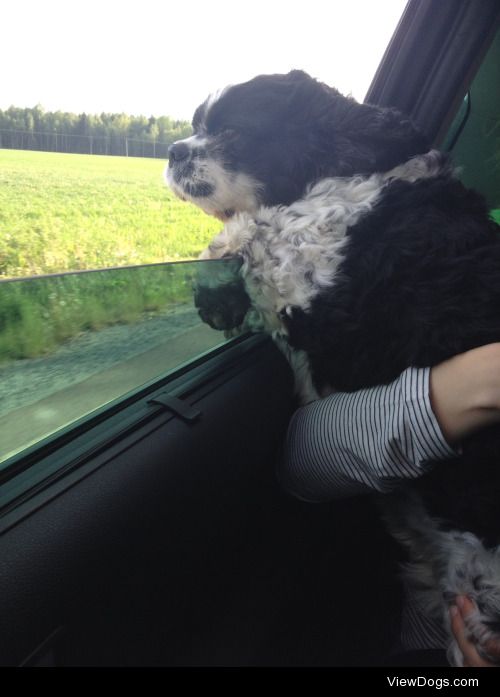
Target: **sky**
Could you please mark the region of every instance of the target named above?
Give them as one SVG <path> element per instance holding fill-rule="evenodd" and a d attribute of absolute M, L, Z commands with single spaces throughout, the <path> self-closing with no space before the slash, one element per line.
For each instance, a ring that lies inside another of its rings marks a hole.
<path fill-rule="evenodd" d="M 217 89 L 249 79 L 258 74 L 281 72 L 299 68 L 361 101 L 406 4 L 406 0 L 274 0 L 134 0 L 43 0 L 4 3 L 1 10 L 2 34 L 0 45 L 0 110 L 11 106 L 30 107 L 40 104 L 46 109 L 88 113 L 119 112 L 190 119 L 197 105 Z"/>

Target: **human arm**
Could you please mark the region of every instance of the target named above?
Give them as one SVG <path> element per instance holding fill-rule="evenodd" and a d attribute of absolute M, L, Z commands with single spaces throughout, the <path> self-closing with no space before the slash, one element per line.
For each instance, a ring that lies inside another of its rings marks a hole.
<path fill-rule="evenodd" d="M 459 442 L 465 437 L 477 430 L 500 420 L 500 343 L 494 343 L 477 348 L 458 355 L 440 364 L 432 369 L 430 379 L 430 396 L 432 408 L 445 438 L 451 444 Z"/>
<path fill-rule="evenodd" d="M 453 456 L 456 452 L 453 448 L 466 436 L 481 427 L 500 419 L 500 344 L 491 344 L 459 355 L 432 368 L 409 368 L 390 385 L 349 393 L 337 393 L 301 408 L 293 417 L 288 434 L 285 455 L 278 473 L 283 487 L 294 496 L 309 501 L 324 501 L 374 490 L 388 492 L 402 479 L 415 478 L 424 473 L 428 462 Z"/>

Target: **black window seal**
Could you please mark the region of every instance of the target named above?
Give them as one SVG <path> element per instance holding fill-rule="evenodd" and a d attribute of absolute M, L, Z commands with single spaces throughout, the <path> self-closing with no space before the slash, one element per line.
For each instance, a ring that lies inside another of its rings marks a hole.
<path fill-rule="evenodd" d="M 434 145 L 439 145 L 447 132 L 456 112 L 460 106 L 479 67 L 500 26 L 500 3 L 496 0 L 481 0 L 477 3 L 466 0 L 409 0 L 398 25 L 376 72 L 364 101 L 368 103 L 397 108 L 407 115 L 425 132 Z"/>

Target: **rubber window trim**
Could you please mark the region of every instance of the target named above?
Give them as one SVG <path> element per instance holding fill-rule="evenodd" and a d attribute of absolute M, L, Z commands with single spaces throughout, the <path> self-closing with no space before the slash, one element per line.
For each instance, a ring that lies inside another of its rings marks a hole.
<path fill-rule="evenodd" d="M 458 2 L 454 0 L 409 0 L 398 25 L 381 61 L 365 97 L 367 103 L 398 108 L 424 130 L 435 145 L 439 145 L 464 97 L 500 25 L 500 5 L 497 0 L 482 0 L 478 2 Z"/>

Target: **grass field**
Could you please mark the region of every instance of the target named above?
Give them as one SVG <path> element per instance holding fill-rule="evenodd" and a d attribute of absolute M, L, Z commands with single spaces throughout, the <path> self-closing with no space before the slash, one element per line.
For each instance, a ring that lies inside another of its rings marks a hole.
<path fill-rule="evenodd" d="M 194 207 L 175 198 L 163 181 L 164 164 L 162 160 L 5 150 L 0 149 L 0 278 L 41 275 L 49 273 L 180 260 L 196 257 L 221 226 L 220 222 L 207 216 Z M 0 285 L 0 362 L 40 356 L 51 352 L 62 343 L 84 331 L 96 330 L 111 324 L 137 321 L 147 313 L 163 312 L 178 303 L 189 301 L 192 295 L 188 269 L 184 264 L 167 267 L 153 267 L 7 283 Z"/>
<path fill-rule="evenodd" d="M 163 182 L 164 161 L 149 159 L 7 150 L 0 149 L 0 277 L 34 275 L 64 271 L 195 258 L 221 226 L 220 222 L 207 216 L 196 208 L 175 198 Z"/>

